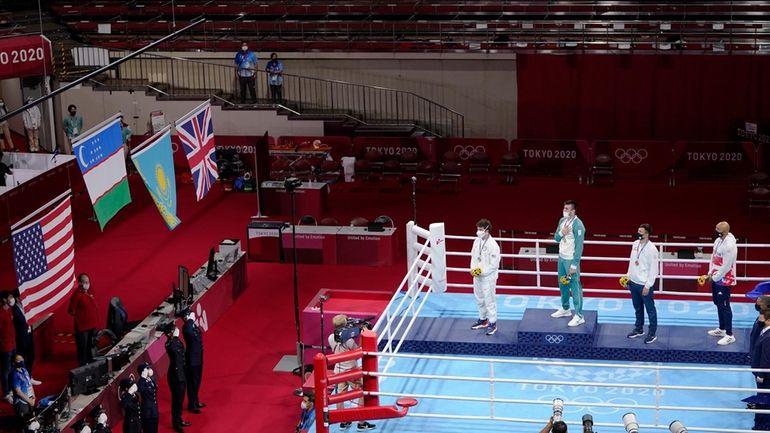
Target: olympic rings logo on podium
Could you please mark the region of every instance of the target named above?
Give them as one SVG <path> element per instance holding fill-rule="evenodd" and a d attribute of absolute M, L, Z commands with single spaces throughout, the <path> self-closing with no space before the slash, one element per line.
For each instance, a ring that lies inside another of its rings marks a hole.
<path fill-rule="evenodd" d="M 475 153 L 485 153 L 486 150 L 484 146 L 480 145 L 476 146 L 468 145 L 464 146 L 460 145 L 456 145 L 452 150 L 459 156 L 461 160 L 467 160 Z"/>
<path fill-rule="evenodd" d="M 549 344 L 561 344 L 564 340 L 565 339 L 563 335 L 557 334 L 546 334 L 545 339 Z"/>
<path fill-rule="evenodd" d="M 624 149 L 620 148 L 615 150 L 614 155 L 621 162 L 625 164 L 633 163 L 634 164 L 639 164 L 649 157 L 647 149 Z"/>

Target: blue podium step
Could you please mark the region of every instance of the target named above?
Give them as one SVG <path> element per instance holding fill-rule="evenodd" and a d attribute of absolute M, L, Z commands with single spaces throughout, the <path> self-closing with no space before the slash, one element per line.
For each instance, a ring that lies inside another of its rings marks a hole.
<path fill-rule="evenodd" d="M 707 335 L 708 328 L 688 326 L 665 326 L 657 328 L 657 341 L 645 345 L 643 337 L 632 339 L 625 337 L 633 326 L 599 323 L 597 311 L 584 311 L 585 324 L 575 327 L 567 327 L 570 317 L 556 319 L 549 317 L 553 310 L 537 309 L 527 309 L 521 320 L 499 320 L 497 334 L 490 336 L 485 335 L 485 330 L 470 330 L 473 321 L 465 318 L 431 317 L 417 319 L 401 348 L 402 352 L 500 356 L 540 357 L 661 362 L 706 363 L 742 365 L 748 363 L 749 330 L 744 328 L 735 329 L 736 342 L 726 346 L 717 345 L 718 338 Z"/>

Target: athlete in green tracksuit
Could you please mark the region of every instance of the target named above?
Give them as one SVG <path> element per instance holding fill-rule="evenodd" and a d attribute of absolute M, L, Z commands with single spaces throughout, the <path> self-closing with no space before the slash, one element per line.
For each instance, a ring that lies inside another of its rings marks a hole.
<path fill-rule="evenodd" d="M 585 234 L 585 227 L 582 221 L 576 216 L 576 202 L 572 200 L 564 201 L 563 216 L 559 221 L 554 238 L 559 244 L 558 274 L 561 297 L 561 308 L 555 312 L 551 316 L 555 318 L 570 316 L 570 292 L 572 296 L 575 313 L 568 325 L 572 327 L 585 323 L 583 316 L 583 302 L 582 287 L 580 281 L 580 261 L 582 256 Z M 563 283 L 566 276 L 566 284 Z"/>

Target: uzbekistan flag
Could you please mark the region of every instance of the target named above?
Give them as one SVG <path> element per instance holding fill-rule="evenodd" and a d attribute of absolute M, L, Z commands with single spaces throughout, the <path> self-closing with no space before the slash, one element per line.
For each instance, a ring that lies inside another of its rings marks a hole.
<path fill-rule="evenodd" d="M 120 120 L 117 116 L 113 119 L 109 119 L 80 136 L 73 146 L 73 150 L 85 181 L 97 219 L 102 230 L 107 223 L 117 212 L 131 201 L 130 193 L 128 184 Z"/>

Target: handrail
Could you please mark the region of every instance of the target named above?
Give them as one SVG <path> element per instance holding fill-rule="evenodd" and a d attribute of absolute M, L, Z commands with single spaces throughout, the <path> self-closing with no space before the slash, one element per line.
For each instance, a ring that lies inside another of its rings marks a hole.
<path fill-rule="evenodd" d="M 271 105 L 299 116 L 322 115 L 340 116 L 365 125 L 411 125 L 439 137 L 464 136 L 464 117 L 461 113 L 411 91 L 287 73 L 283 73 L 282 97 L 273 98 L 267 71 L 255 70 L 255 89 L 258 103 Z M 161 90 L 172 97 L 180 96 L 187 97 L 193 96 L 212 97 L 232 103 L 239 101 L 240 90 L 234 65 L 202 61 L 174 56 L 146 53 L 123 64 L 110 79 L 110 86 L 132 89 L 151 86 L 156 90 Z M 122 51 L 111 51 L 109 55 L 121 57 L 130 53 Z"/>

